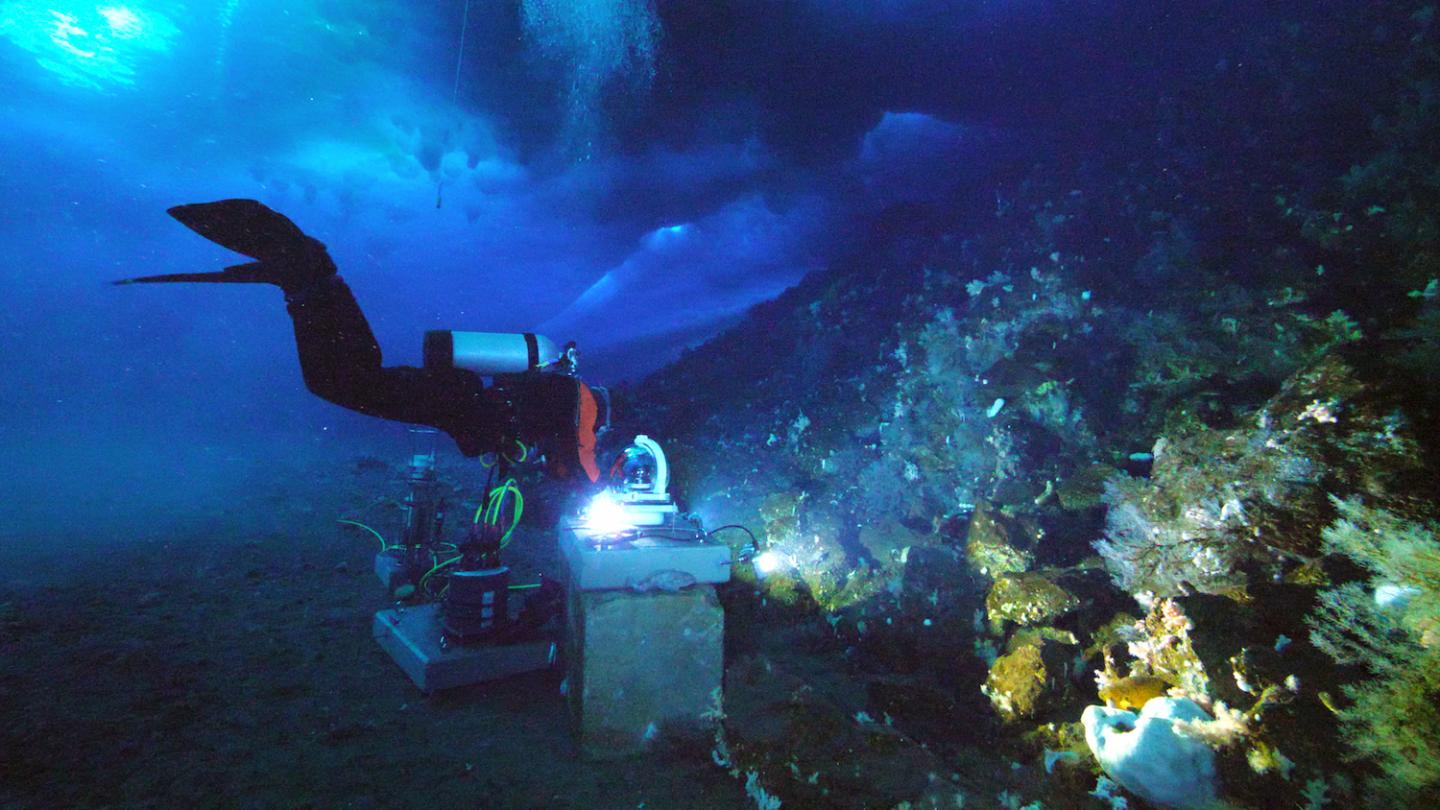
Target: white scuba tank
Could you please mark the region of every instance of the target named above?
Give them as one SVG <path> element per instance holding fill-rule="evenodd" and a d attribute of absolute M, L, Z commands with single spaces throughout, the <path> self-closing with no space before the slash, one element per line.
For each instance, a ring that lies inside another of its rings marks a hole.
<path fill-rule="evenodd" d="M 424 365 L 428 368 L 463 368 L 484 376 L 499 374 L 521 373 L 550 365 L 561 359 L 563 353 L 550 338 L 532 333 L 502 333 L 436 330 L 426 332 L 423 349 Z"/>

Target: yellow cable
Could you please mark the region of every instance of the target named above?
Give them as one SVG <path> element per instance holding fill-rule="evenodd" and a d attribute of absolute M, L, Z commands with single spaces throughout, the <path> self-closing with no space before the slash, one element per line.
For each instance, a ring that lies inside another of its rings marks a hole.
<path fill-rule="evenodd" d="M 494 506 L 494 512 L 492 516 L 492 521 L 498 525 L 501 521 L 505 495 L 510 494 L 514 494 L 517 498 L 519 495 L 519 491 L 514 479 L 510 478 L 505 481 L 502 489 L 495 501 Z"/>
<path fill-rule="evenodd" d="M 492 489 L 488 496 L 485 508 L 484 520 L 488 524 L 494 524 L 494 514 L 499 498 L 503 496 L 503 483 L 502 486 Z"/>
<path fill-rule="evenodd" d="M 502 549 L 507 546 L 513 533 L 518 526 L 523 512 L 523 495 L 512 477 L 505 481 L 492 499 L 493 512 L 487 515 L 487 522 L 497 526 L 501 521 L 501 510 L 505 494 L 512 494 L 514 498 L 514 505 L 513 516 L 510 525 L 502 535 L 500 546 Z"/>
<path fill-rule="evenodd" d="M 500 546 L 502 549 L 510 543 L 511 536 L 520 523 L 524 505 L 523 496 L 517 488 L 512 489 L 515 499 L 515 505 L 513 521 L 510 526 L 502 536 Z"/>
<path fill-rule="evenodd" d="M 504 496 L 508 493 L 513 493 L 519 498 L 520 492 L 514 478 L 508 478 L 501 485 L 492 490 L 488 505 L 485 510 L 485 516 L 486 522 L 496 526 L 500 520 L 500 511 L 503 504 Z"/>
<path fill-rule="evenodd" d="M 498 495 L 502 495 L 505 487 L 513 484 L 513 477 L 483 496 L 482 501 L 478 507 L 473 518 L 472 523 L 478 524 L 484 515 L 488 523 L 490 508 L 494 506 Z"/>

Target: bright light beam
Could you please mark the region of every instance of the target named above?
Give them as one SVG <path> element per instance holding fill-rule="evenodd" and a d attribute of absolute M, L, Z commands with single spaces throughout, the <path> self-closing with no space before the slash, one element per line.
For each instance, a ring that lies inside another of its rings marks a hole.
<path fill-rule="evenodd" d="M 752 564 L 757 574 L 763 577 L 772 573 L 785 565 L 784 556 L 773 550 L 765 550 L 755 557 Z"/>
<path fill-rule="evenodd" d="M 634 528 L 633 524 L 622 505 L 608 489 L 596 495 L 587 507 L 582 516 L 582 523 L 586 529 L 597 534 L 607 535 L 616 534 Z"/>

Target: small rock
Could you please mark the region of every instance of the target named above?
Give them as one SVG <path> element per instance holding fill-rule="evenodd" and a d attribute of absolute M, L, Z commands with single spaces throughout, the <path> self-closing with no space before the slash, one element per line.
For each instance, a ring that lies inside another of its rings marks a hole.
<path fill-rule="evenodd" d="M 1053 704 L 1065 689 L 1063 674 L 1069 661 L 1073 659 L 1074 645 L 1042 638 L 1037 635 L 1030 643 L 1020 644 L 994 661 L 981 690 L 1005 722 L 1034 718 L 1048 706 Z"/>
<path fill-rule="evenodd" d="M 988 504 L 982 502 L 976 504 L 967 532 L 966 555 L 972 566 L 984 576 L 994 578 L 1006 573 L 1027 571 L 1035 561 L 1029 547 L 1034 545 L 1034 535 L 1018 522 L 1005 517 Z"/>
<path fill-rule="evenodd" d="M 998 633 L 1006 620 L 1022 625 L 1036 625 L 1050 621 L 1077 608 L 1080 603 L 1078 599 L 1043 573 L 1026 573 L 1004 574 L 996 579 L 986 598 L 986 607 L 992 628 Z"/>
<path fill-rule="evenodd" d="M 1032 717 L 1036 714 L 1044 689 L 1046 675 L 1039 647 L 1026 645 L 1013 652 L 997 658 L 991 668 L 982 690 L 1005 720 Z"/>

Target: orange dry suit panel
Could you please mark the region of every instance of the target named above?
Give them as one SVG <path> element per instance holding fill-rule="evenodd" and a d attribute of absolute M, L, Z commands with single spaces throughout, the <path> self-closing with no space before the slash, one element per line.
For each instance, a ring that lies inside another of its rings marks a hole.
<path fill-rule="evenodd" d="M 515 424 L 522 439 L 537 445 L 546 456 L 548 470 L 554 477 L 579 479 L 583 477 L 593 483 L 599 479 L 599 470 L 595 459 L 597 422 L 599 418 L 599 406 L 591 389 L 576 378 L 561 374 L 531 372 L 518 375 L 496 375 L 494 390 L 501 391 L 512 404 L 516 417 Z"/>
<path fill-rule="evenodd" d="M 591 484 L 599 480 L 599 471 L 596 459 L 596 447 L 597 439 L 595 431 L 598 414 L 598 407 L 593 392 L 582 381 L 579 385 L 580 391 L 580 418 L 578 427 L 577 444 L 580 465 Z"/>

